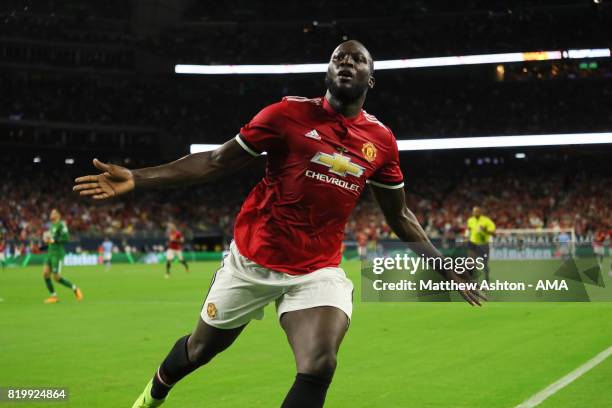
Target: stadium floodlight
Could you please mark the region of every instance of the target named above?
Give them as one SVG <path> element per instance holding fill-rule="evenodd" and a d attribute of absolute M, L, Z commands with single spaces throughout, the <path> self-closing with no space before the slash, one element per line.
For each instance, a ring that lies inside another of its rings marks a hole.
<path fill-rule="evenodd" d="M 66 158 L 65 160 L 65 164 L 71 165 L 75 163 L 75 162 L 74 158 Z"/>
<path fill-rule="evenodd" d="M 507 136 L 463 137 L 452 138 L 397 140 L 398 147 L 399 151 L 444 150 L 483 148 L 520 147 L 549 146 L 576 145 L 599 144 L 612 144 L 612 132 L 604 133 L 584 133 L 562 134 L 525 135 Z M 220 146 L 219 144 L 192 144 L 189 152 L 194 153 L 209 151 L 213 150 Z"/>
<path fill-rule="evenodd" d="M 39 156 L 37 156 L 33 158 L 33 163 L 40 163 L 41 161 L 41 157 Z"/>
<path fill-rule="evenodd" d="M 575 59 L 595 58 L 606 57 L 611 57 L 611 50 L 606 48 L 607 49 L 570 49 L 563 53 L 564 58 Z"/>
<path fill-rule="evenodd" d="M 322 63 L 320 64 L 293 64 L 271 65 L 182 65 L 180 64 L 175 66 L 175 73 L 180 74 L 204 74 L 208 75 L 223 74 L 280 74 L 307 73 L 326 72 L 328 64 Z"/>
<path fill-rule="evenodd" d="M 520 159 L 522 159 L 526 158 L 526 154 L 524 153 L 516 153 L 515 156 L 515 158 Z"/>
<path fill-rule="evenodd" d="M 451 66 L 516 62 L 529 61 L 535 61 L 558 60 L 563 58 L 576 59 L 606 57 L 611 57 L 611 51 L 608 47 L 600 49 L 572 49 L 560 51 L 545 51 L 487 54 L 475 55 L 404 59 L 375 61 L 375 70 L 381 70 Z M 212 75 L 235 74 L 286 74 L 309 73 L 321 73 L 326 72 L 328 63 L 310 63 L 308 64 L 280 64 L 258 65 L 196 65 L 176 64 L 174 73 L 181 74 L 195 74 Z"/>
<path fill-rule="evenodd" d="M 586 133 L 564 134 L 527 135 L 505 136 L 465 137 L 432 139 L 397 140 L 399 151 L 434 150 L 449 150 L 460 149 L 483 148 L 519 147 L 542 146 L 579 145 L 590 144 L 612 144 L 612 132 L 606 133 Z"/>

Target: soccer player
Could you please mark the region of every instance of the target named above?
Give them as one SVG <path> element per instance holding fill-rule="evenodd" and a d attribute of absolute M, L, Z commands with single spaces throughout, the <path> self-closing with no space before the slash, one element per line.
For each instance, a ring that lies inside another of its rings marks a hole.
<path fill-rule="evenodd" d="M 562 231 L 557 237 L 559 248 L 559 253 L 562 259 L 566 260 L 571 259 L 573 256 L 571 245 L 572 246 L 571 238 L 570 234 L 566 231 Z"/>
<path fill-rule="evenodd" d="M 6 260 L 5 252 L 6 250 L 6 244 L 4 238 L 0 236 L 0 266 L 3 270 L 4 269 Z"/>
<path fill-rule="evenodd" d="M 134 170 L 94 160 L 94 165 L 103 173 L 76 178 L 74 190 L 94 199 L 106 199 L 135 190 L 209 182 L 227 175 L 249 163 L 263 152 L 267 151 L 267 168 L 264 178 L 247 197 L 236 220 L 233 243 L 213 281 L 194 330 L 177 341 L 133 406 L 139 408 L 155 407 L 161 405 L 174 384 L 230 346 L 252 319 L 262 319 L 265 305 L 276 302 L 278 318 L 294 354 L 297 370 L 295 380 L 282 404 L 282 408 L 321 408 L 336 367 L 336 356 L 351 319 L 353 285 L 339 266 L 345 223 L 368 181 L 391 229 L 412 249 L 423 256 L 442 257 L 429 240 L 413 214 L 406 206 L 396 141 L 390 129 L 362 109 L 368 90 L 374 87 L 373 62 L 368 50 L 358 41 L 346 41 L 333 50 L 325 79 L 327 90 L 325 96 L 316 98 L 288 97 L 263 109 L 232 139 L 214 151 L 191 154 L 169 164 Z M 481 296 L 477 291 L 463 290 L 459 292 L 471 305 L 480 305 Z M 452 271 L 441 271 L 447 278 L 456 282 L 466 282 L 466 278 Z"/>
<path fill-rule="evenodd" d="M 175 257 L 178 258 L 180 263 L 185 267 L 185 271 L 189 273 L 189 268 L 187 263 L 184 259 L 183 255 L 182 248 L 184 242 L 184 238 L 181 232 L 179 231 L 174 223 L 168 223 L 168 248 L 166 252 L 166 273 L 165 277 L 168 278 L 170 277 L 170 271 L 172 262 Z"/>
<path fill-rule="evenodd" d="M 609 267 L 609 271 L 608 273 L 611 278 L 612 276 L 612 228 L 608 228 L 608 241 L 610 261 Z"/>
<path fill-rule="evenodd" d="M 599 267 L 602 269 L 603 267 L 605 252 L 605 248 L 604 244 L 607 237 L 607 232 L 603 229 L 599 229 L 595 234 L 593 238 L 592 245 L 594 253 L 596 256 Z"/>
<path fill-rule="evenodd" d="M 51 280 L 51 274 L 55 281 L 69 288 L 73 291 L 76 298 L 80 302 L 83 298 L 83 293 L 76 285 L 63 278 L 61 274 L 65 250 L 65 245 L 69 239 L 69 232 L 65 222 L 62 221 L 60 212 L 56 209 L 52 209 L 50 216 L 51 225 L 49 230 L 44 234 L 43 239 L 48 246 L 47 253 L 43 268 L 43 276 L 50 295 L 44 302 L 48 304 L 55 303 L 59 301 L 58 297 Z"/>
<path fill-rule="evenodd" d="M 474 206 L 472 212 L 472 216 L 468 219 L 467 224 L 466 235 L 469 239 L 468 244 L 468 256 L 474 258 L 479 257 L 483 257 L 485 279 L 488 283 L 490 280 L 489 259 L 490 249 L 489 244 L 491 237 L 496 237 L 496 227 L 493 221 L 485 215 L 483 215 L 480 207 Z"/>
<path fill-rule="evenodd" d="M 359 258 L 362 260 L 366 260 L 367 258 L 367 250 L 368 238 L 367 234 L 363 231 L 359 231 L 356 235 L 356 242 L 357 240 Z"/>
<path fill-rule="evenodd" d="M 106 236 L 102 244 L 103 257 L 103 261 L 107 270 L 111 269 L 112 254 L 114 246 L 113 242 L 107 237 Z"/>

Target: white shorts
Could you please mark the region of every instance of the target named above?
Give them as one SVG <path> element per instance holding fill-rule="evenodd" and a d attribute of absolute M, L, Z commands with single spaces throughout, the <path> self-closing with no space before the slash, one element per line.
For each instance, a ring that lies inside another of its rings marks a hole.
<path fill-rule="evenodd" d="M 166 254 L 166 259 L 167 261 L 171 261 L 176 257 L 181 261 L 183 261 L 183 255 L 182 250 L 167 249 Z"/>
<path fill-rule="evenodd" d="M 5 260 L 5 254 L 4 252 L 0 252 L 0 262 L 4 262 Z"/>
<path fill-rule="evenodd" d="M 264 313 L 264 307 L 275 300 L 278 319 L 283 313 L 321 306 L 331 306 L 342 310 L 350 321 L 352 314 L 352 303 L 353 285 L 341 268 L 335 267 L 323 268 L 308 274 L 295 276 L 273 271 L 251 261 L 240 254 L 234 242 L 232 242 L 229 253 L 224 257 L 221 267 L 215 274 L 201 312 L 201 316 L 204 322 L 214 327 L 225 329 L 237 328 L 244 325 L 253 319 L 262 320 Z"/>
<path fill-rule="evenodd" d="M 103 261 L 106 262 L 110 262 L 112 259 L 112 254 L 110 253 L 105 253 L 103 256 Z"/>
<path fill-rule="evenodd" d="M 593 248 L 595 255 L 602 256 L 605 254 L 604 247 L 602 246 L 594 246 Z"/>

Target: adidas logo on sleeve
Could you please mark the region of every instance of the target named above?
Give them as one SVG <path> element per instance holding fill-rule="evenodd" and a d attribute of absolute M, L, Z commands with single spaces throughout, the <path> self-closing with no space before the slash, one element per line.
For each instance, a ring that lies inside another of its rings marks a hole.
<path fill-rule="evenodd" d="M 309 138 L 317 140 L 321 140 L 321 138 L 317 131 L 314 129 L 310 131 L 303 135 Z"/>

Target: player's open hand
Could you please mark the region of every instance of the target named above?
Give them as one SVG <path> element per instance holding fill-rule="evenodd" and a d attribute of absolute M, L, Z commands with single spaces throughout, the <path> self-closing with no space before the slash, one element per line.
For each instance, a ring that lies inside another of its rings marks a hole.
<path fill-rule="evenodd" d="M 482 303 L 487 300 L 486 296 L 478 289 L 467 289 L 463 290 L 457 290 L 461 295 L 470 305 L 475 306 L 482 306 Z M 451 271 L 447 273 L 447 278 L 458 283 L 462 283 L 466 284 L 474 282 L 466 272 L 461 274 Z"/>
<path fill-rule="evenodd" d="M 104 163 L 94 158 L 93 165 L 98 169 L 104 172 L 97 175 L 89 175 L 76 178 L 73 190 L 78 192 L 82 196 L 91 196 L 94 200 L 108 199 L 128 192 L 134 189 L 135 185 L 133 176 L 131 171 L 124 167 L 116 165 Z"/>

